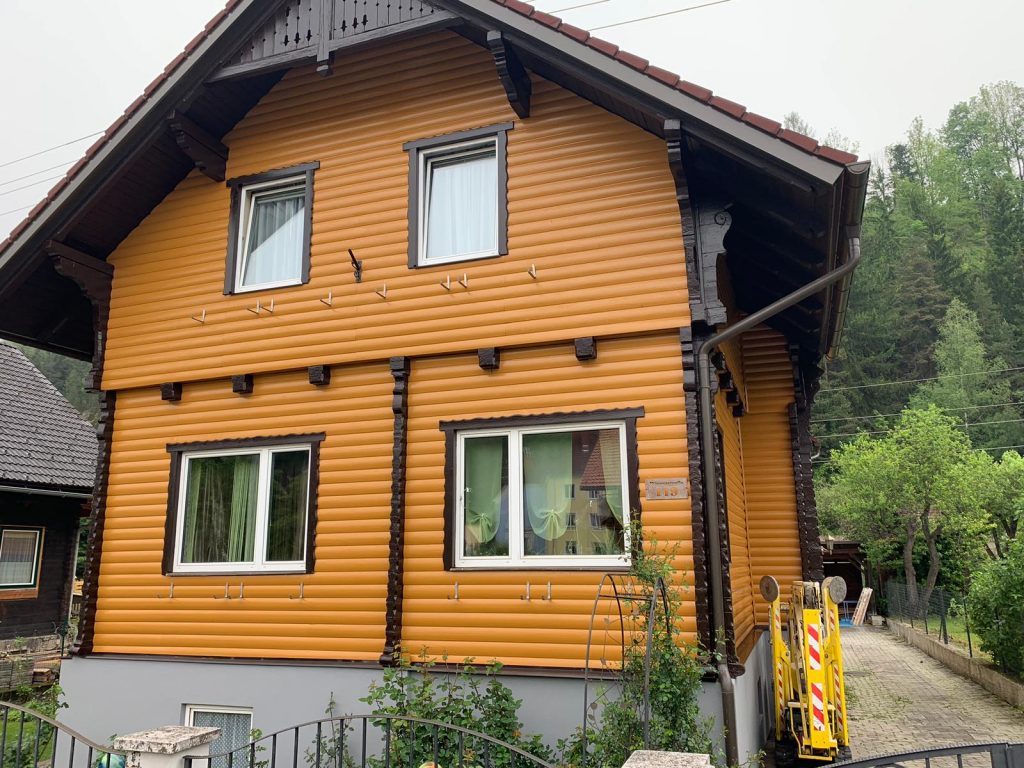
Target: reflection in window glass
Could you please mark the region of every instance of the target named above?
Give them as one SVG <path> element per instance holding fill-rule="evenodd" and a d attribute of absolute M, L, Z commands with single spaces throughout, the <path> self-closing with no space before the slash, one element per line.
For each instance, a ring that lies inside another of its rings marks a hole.
<path fill-rule="evenodd" d="M 464 556 L 505 556 L 509 555 L 508 508 L 508 436 L 500 435 L 469 438 L 464 443 L 464 517 L 463 521 L 464 543 Z"/>

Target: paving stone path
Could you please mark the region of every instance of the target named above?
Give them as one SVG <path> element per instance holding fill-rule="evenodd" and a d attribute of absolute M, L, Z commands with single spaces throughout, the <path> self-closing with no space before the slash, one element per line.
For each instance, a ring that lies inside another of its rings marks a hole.
<path fill-rule="evenodd" d="M 919 650 L 897 639 L 886 630 L 863 627 L 842 629 L 852 748 L 856 759 L 882 754 L 940 747 L 960 743 L 998 741 L 1024 742 L 1024 712 L 1008 705 L 978 685 L 957 675 Z"/>

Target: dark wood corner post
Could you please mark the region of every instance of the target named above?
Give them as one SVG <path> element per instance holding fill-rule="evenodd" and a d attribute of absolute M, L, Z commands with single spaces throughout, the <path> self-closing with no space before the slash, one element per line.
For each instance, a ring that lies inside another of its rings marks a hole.
<path fill-rule="evenodd" d="M 797 347 L 791 347 L 790 356 L 793 363 L 794 401 L 789 407 L 789 415 L 793 464 L 796 494 L 796 508 L 803 576 L 804 580 L 821 582 L 824 576 L 817 511 L 814 491 L 812 458 L 814 453 L 810 423 L 812 404 L 818 390 L 821 371 L 817 366 L 802 363 Z"/>
<path fill-rule="evenodd" d="M 47 241 L 43 248 L 53 261 L 55 269 L 59 274 L 74 281 L 93 305 L 94 351 L 88 387 L 100 394 L 100 411 L 97 432 L 99 447 L 94 486 L 84 575 L 83 602 L 74 652 L 84 656 L 92 651 L 97 598 L 99 567 L 109 474 L 111 445 L 116 397 L 115 392 L 102 391 L 102 374 L 109 313 L 113 267 L 106 262 L 56 241 Z"/>
<path fill-rule="evenodd" d="M 530 77 L 515 51 L 500 31 L 491 30 L 487 34 L 487 42 L 493 56 L 499 79 L 506 92 L 510 105 L 520 118 L 525 119 L 529 117 L 532 88 Z"/>
<path fill-rule="evenodd" d="M 402 630 L 402 615 L 404 583 L 403 565 L 406 470 L 408 443 L 408 391 L 411 365 L 409 357 L 392 357 L 389 364 L 390 372 L 394 380 L 392 408 L 394 422 L 393 429 L 393 447 L 388 580 L 387 585 L 385 643 L 379 662 L 385 666 L 396 666 L 400 659 L 400 645 Z"/>
<path fill-rule="evenodd" d="M 691 326 L 679 329 L 683 371 L 690 486 L 694 568 L 693 579 L 697 616 L 698 639 L 704 648 L 710 651 L 714 646 L 709 587 L 709 552 L 707 546 L 707 511 L 703 501 L 707 480 L 703 471 L 703 449 L 698 434 L 699 414 L 696 351 L 727 319 L 726 308 L 719 298 L 717 273 L 719 259 L 724 256 L 724 239 L 731 222 L 731 216 L 722 204 L 698 205 L 691 194 L 685 170 L 686 140 L 679 120 L 666 120 L 664 127 L 669 166 L 675 185 L 683 233 Z M 726 619 L 726 642 L 730 665 L 737 664 L 731 588 L 728 516 L 722 513 L 718 521 L 722 549 L 723 585 Z M 716 434 L 712 438 L 718 469 L 714 481 L 720 509 L 724 510 L 724 470 Z M 711 385 L 717 390 L 717 379 Z"/>

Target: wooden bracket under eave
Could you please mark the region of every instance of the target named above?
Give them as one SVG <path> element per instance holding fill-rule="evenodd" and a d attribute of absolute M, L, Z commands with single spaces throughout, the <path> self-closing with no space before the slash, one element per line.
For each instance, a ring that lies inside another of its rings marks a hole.
<path fill-rule="evenodd" d="M 506 92 L 510 105 L 519 117 L 524 119 L 529 117 L 532 86 L 529 75 L 515 51 L 504 37 L 501 32 L 493 30 L 487 33 L 487 43 L 492 53 L 499 78 Z"/>
<path fill-rule="evenodd" d="M 178 145 L 185 154 L 194 162 L 196 169 L 216 182 L 223 182 L 226 178 L 226 165 L 229 150 L 223 143 L 180 111 L 174 111 L 169 116 L 168 123 Z"/>
<path fill-rule="evenodd" d="M 102 260 L 54 240 L 44 242 L 43 250 L 52 258 L 55 271 L 59 274 L 74 281 L 93 306 L 93 315 L 94 351 L 88 389 L 99 390 L 102 374 L 106 331 L 110 302 L 113 266 Z"/>

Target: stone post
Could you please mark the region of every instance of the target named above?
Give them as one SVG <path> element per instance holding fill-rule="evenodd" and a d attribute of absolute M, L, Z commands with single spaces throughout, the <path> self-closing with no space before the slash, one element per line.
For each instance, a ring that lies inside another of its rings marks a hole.
<path fill-rule="evenodd" d="M 205 757 L 209 755 L 210 745 L 220 734 L 220 729 L 213 727 L 167 726 L 159 728 L 130 734 L 115 738 L 113 744 L 114 749 L 126 752 L 126 768 L 183 768 L 185 755 L 196 757 Z M 196 764 L 195 768 L 209 768 L 204 761 Z"/>
<path fill-rule="evenodd" d="M 637 750 L 625 762 L 623 768 L 711 768 L 710 756 L 706 754 Z"/>

